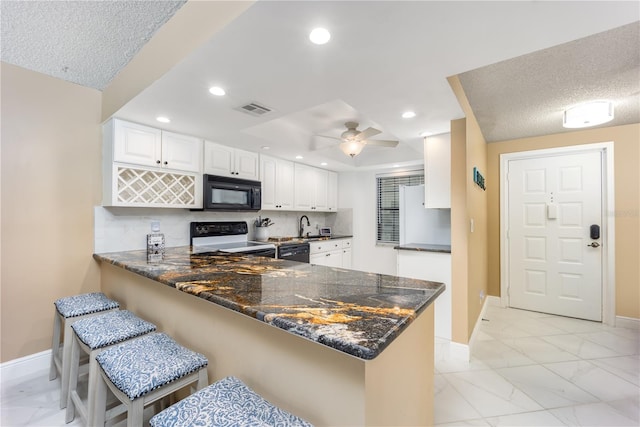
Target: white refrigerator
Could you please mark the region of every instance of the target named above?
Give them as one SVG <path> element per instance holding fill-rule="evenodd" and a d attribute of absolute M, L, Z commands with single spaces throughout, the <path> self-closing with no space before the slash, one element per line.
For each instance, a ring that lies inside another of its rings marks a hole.
<path fill-rule="evenodd" d="M 424 204 L 425 190 L 424 185 L 417 185 L 413 186 L 399 186 L 399 245 L 415 244 L 451 245 L 451 228 L 450 209 L 425 209 Z"/>

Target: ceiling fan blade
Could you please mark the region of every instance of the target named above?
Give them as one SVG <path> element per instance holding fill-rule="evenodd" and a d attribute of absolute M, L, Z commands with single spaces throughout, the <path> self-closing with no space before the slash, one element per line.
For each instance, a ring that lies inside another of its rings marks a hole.
<path fill-rule="evenodd" d="M 326 135 L 315 135 L 313 136 L 320 137 L 341 141 L 343 140 L 339 137 L 330 136 Z"/>
<path fill-rule="evenodd" d="M 366 141 L 367 145 L 372 145 L 388 147 L 395 147 L 398 145 L 399 141 L 389 140 L 368 140 Z"/>
<path fill-rule="evenodd" d="M 362 131 L 357 135 L 356 134 L 356 139 L 363 140 L 381 133 L 381 131 L 371 127 L 368 128 Z"/>

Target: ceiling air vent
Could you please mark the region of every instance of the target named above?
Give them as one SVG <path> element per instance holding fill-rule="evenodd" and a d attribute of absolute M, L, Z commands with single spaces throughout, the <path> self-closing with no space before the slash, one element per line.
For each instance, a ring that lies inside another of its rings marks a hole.
<path fill-rule="evenodd" d="M 269 108 L 254 102 L 241 106 L 237 108 L 237 110 L 250 114 L 254 116 L 261 116 L 272 111 L 273 110 Z"/>

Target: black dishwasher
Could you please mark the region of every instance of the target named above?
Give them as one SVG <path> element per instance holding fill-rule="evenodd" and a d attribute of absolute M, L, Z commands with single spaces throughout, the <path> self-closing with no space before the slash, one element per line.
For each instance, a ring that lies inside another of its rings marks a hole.
<path fill-rule="evenodd" d="M 304 243 L 299 243 L 284 243 L 280 245 L 279 244 L 277 258 L 287 260 L 300 262 L 305 263 L 309 263 L 309 258 L 310 246 L 308 242 Z"/>

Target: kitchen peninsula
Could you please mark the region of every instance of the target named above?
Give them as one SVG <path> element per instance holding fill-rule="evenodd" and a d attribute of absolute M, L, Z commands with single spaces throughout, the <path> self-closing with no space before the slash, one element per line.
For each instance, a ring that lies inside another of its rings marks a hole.
<path fill-rule="evenodd" d="M 102 291 L 119 301 L 124 307 L 157 324 L 159 329 L 209 358 L 209 375 L 211 380 L 234 374 L 275 404 L 318 425 L 429 425 L 433 423 L 433 302 L 444 289 L 444 284 L 268 258 L 217 253 L 194 254 L 189 247 L 167 248 L 164 260 L 159 263 L 147 263 L 146 251 L 131 251 L 93 255 L 101 264 Z"/>

